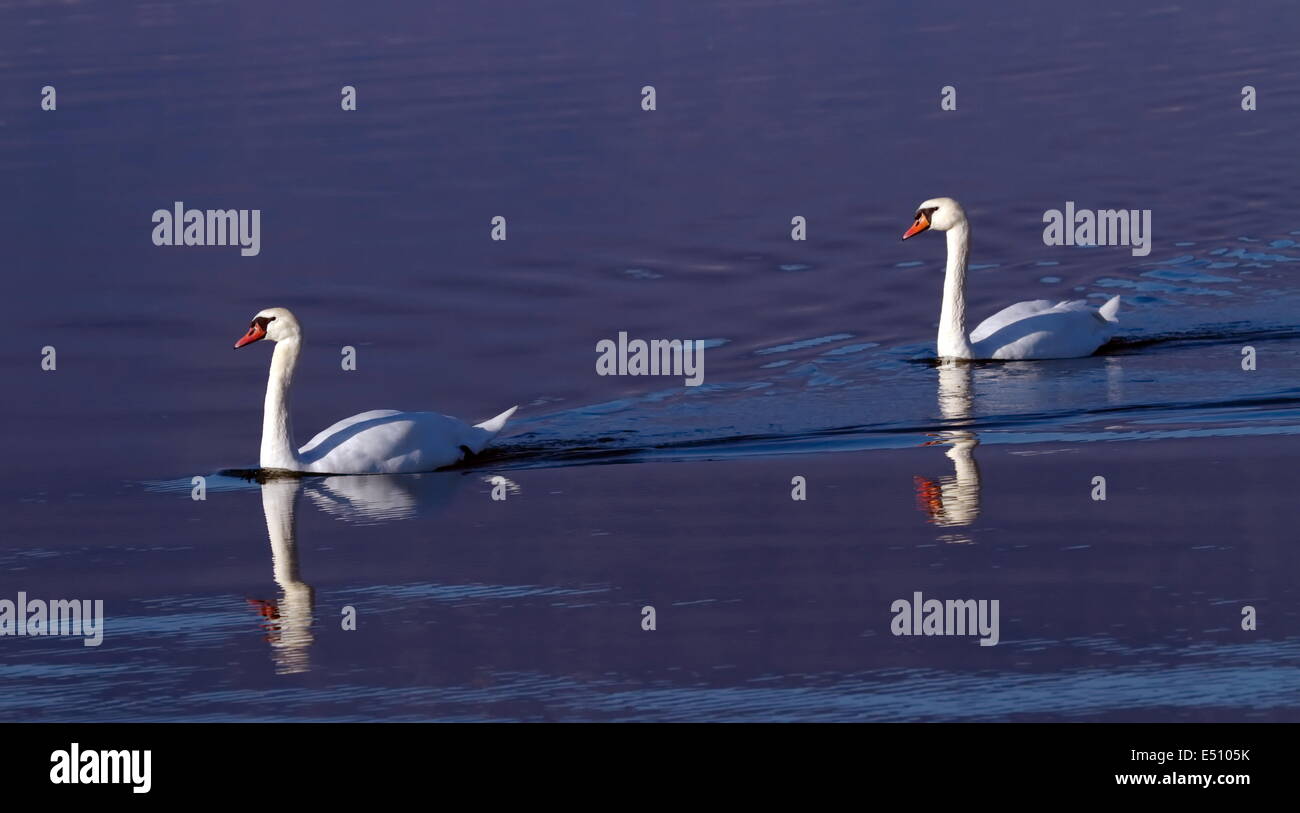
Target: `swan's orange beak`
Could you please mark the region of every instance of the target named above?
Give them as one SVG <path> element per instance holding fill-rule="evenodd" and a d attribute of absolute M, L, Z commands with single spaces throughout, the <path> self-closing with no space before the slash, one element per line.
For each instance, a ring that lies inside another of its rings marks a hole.
<path fill-rule="evenodd" d="M 255 342 L 265 337 L 266 333 L 264 329 L 258 325 L 254 325 L 249 328 L 248 332 L 235 343 L 234 348 L 237 349 L 253 342 Z"/>
<path fill-rule="evenodd" d="M 918 215 L 914 223 L 902 236 L 903 241 L 930 228 L 930 224 L 926 215 L 922 213 Z"/>

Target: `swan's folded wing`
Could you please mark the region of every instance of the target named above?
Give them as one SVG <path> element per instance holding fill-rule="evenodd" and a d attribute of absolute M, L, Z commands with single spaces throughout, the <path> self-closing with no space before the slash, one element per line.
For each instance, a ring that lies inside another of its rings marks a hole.
<path fill-rule="evenodd" d="M 432 471 L 455 464 L 463 459 L 466 451 L 480 451 L 493 434 L 479 427 L 472 427 L 456 418 L 432 412 L 401 412 L 390 410 L 375 410 L 348 418 L 335 424 L 313 438 L 299 453 L 305 471 L 332 474 L 388 474 Z"/>
<path fill-rule="evenodd" d="M 1016 303 L 1007 307 L 984 320 L 970 334 L 971 343 L 979 342 L 1006 326 L 1013 323 L 1056 308 L 1059 304 L 1049 300 L 1033 300 Z M 1063 305 L 1068 303 L 1058 303 Z"/>
<path fill-rule="evenodd" d="M 310 439 L 299 451 L 302 456 L 311 453 L 324 441 L 341 433 L 353 425 L 401 414 L 399 410 L 373 410 L 360 413 L 341 420 L 323 430 Z"/>
<path fill-rule="evenodd" d="M 1043 303 L 1022 303 L 998 314 L 995 319 L 1015 310 L 1015 317 L 997 325 L 980 340 L 971 343 L 973 352 L 979 359 L 1014 360 L 1076 358 L 1090 355 L 1114 334 L 1116 323 L 1104 319 L 1084 300 L 1062 301 L 1048 308 L 1023 307 L 1039 305 Z M 980 326 L 982 330 L 995 320 L 990 319 Z"/>

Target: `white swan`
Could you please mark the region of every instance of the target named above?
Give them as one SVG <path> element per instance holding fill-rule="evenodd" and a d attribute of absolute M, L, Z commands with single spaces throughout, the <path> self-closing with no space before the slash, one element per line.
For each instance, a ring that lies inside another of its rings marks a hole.
<path fill-rule="evenodd" d="M 934 198 L 919 204 L 912 227 L 903 234 L 903 240 L 930 229 L 947 232 L 947 265 L 937 343 L 938 356 L 942 359 L 973 360 L 1018 360 L 1075 358 L 1090 355 L 1113 336 L 1118 324 L 1119 296 L 1114 296 L 1099 308 L 1090 307 L 1084 300 L 1063 301 L 1037 300 L 1021 302 L 1007 307 L 980 323 L 967 338 L 965 290 L 970 229 L 965 213 L 958 202 L 950 198 Z"/>
<path fill-rule="evenodd" d="M 326 474 L 365 474 L 427 472 L 459 462 L 468 454 L 481 452 L 500 431 L 518 407 L 512 408 L 483 423 L 471 426 L 455 418 L 435 413 L 377 410 L 361 413 L 340 421 L 315 436 L 295 452 L 288 406 L 288 393 L 302 344 L 302 333 L 298 321 L 288 309 L 276 307 L 263 310 L 254 317 L 246 334 L 233 347 L 239 348 L 265 338 L 275 342 L 264 406 L 264 420 L 259 462 L 260 468 Z"/>

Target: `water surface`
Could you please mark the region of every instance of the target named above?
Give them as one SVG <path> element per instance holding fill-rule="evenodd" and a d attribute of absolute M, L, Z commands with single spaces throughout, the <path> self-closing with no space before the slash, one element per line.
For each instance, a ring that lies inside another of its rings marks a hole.
<path fill-rule="evenodd" d="M 0 476 L 0 594 L 104 599 L 105 642 L 0 637 L 0 720 L 1294 720 L 1300 717 L 1293 465 L 1300 420 L 1300 227 L 1294 215 L 1294 133 L 1300 121 L 1296 6 L 1094 4 L 1074 11 L 1027 3 L 995 15 L 965 3 L 520 3 L 489 13 L 469 2 L 352 7 L 304 3 L 0 4 L 0 232 L 6 244 L 5 443 L 12 462 Z M 229 349 L 250 317 L 271 304 L 293 307 L 308 335 L 292 402 L 299 438 L 367 408 L 433 409 L 476 420 L 522 405 L 500 445 L 469 467 L 419 476 L 261 481 L 221 473 L 255 466 L 268 348 Z M 957 196 L 973 220 L 971 312 L 977 320 L 1018 299 L 1124 297 L 1120 339 L 1092 359 L 940 369 L 931 364 L 943 264 L 942 239 L 897 240 L 921 199 Z M 150 213 L 180 199 L 190 206 L 262 209 L 262 252 L 152 246 Z M 704 383 L 594 375 L 595 343 L 623 331 L 635 337 L 709 339 Z M 1151 208 L 1153 252 L 1043 245 L 1041 213 L 1071 200 L 1085 208 Z M 1000 600 L 1002 641 L 890 635 L 890 602 L 913 595 Z M 38 88 L 56 85 L 60 109 L 40 112 Z M 358 111 L 339 110 L 342 85 L 358 87 Z M 940 87 L 957 87 L 958 111 L 939 110 Z M 1259 110 L 1239 109 L 1243 84 L 1258 87 Z M 808 241 L 789 240 L 793 216 L 808 218 Z M 488 239 L 496 215 L 508 218 L 508 241 Z M 207 500 L 190 499 L 192 476 L 207 476 Z M 657 111 L 639 108 L 645 84 L 657 87 Z M 1241 630 L 1242 606 L 1257 608 L 1258 630 Z M 508 499 L 491 499 L 493 476 L 509 478 Z M 357 348 L 357 370 L 340 369 L 341 347 Z M 39 369 L 45 345 L 57 348 L 57 371 Z M 789 499 L 794 476 L 807 480 L 808 501 Z M 643 606 L 657 608 L 657 630 L 641 630 Z M 1242 347 L 1255 348 L 1258 369 L 1242 370 Z M 1092 500 L 1094 477 L 1107 478 L 1107 500 Z"/>

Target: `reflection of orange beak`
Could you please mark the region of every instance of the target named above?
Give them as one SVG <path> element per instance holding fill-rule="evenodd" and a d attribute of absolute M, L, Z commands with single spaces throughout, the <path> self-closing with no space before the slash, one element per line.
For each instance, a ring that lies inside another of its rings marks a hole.
<path fill-rule="evenodd" d="M 266 334 L 264 330 L 254 324 L 243 337 L 235 343 L 234 348 L 237 349 L 246 345 L 264 338 Z"/>
<path fill-rule="evenodd" d="M 922 213 L 910 228 L 901 236 L 903 241 L 930 228 L 930 224 L 927 217 Z"/>
<path fill-rule="evenodd" d="M 277 620 L 280 618 L 277 602 L 258 599 L 246 599 L 247 603 L 256 607 L 260 615 L 265 618 L 272 620 Z"/>
<path fill-rule="evenodd" d="M 939 484 L 930 479 L 919 476 L 914 476 L 914 485 L 916 492 L 917 506 L 922 512 L 926 513 L 932 522 L 943 513 L 942 491 Z"/>

